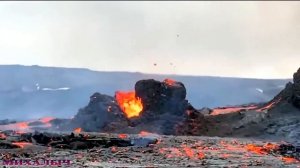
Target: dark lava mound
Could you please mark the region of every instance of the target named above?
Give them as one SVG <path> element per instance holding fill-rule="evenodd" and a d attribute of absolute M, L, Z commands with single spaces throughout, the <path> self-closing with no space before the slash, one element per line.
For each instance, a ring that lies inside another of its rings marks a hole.
<path fill-rule="evenodd" d="M 119 133 L 138 133 L 141 131 L 146 131 L 164 134 L 182 134 L 186 129 L 187 133 L 191 130 L 184 127 L 185 123 L 188 122 L 193 124 L 195 128 L 199 128 L 199 131 L 205 130 L 204 117 L 200 112 L 193 108 L 186 98 L 186 87 L 180 82 L 167 79 L 162 82 L 151 79 L 146 80 L 140 80 L 135 85 L 135 95 L 141 99 L 143 105 L 143 109 L 138 117 L 127 118 L 125 114 L 119 106 L 115 97 L 96 93 L 91 96 L 89 104 L 85 107 L 79 110 L 75 117 L 68 123 L 59 124 L 59 129 L 64 130 L 71 130 L 78 127 L 82 128 L 85 131 L 92 131 L 99 132 L 99 131 Z M 188 123 L 187 128 L 191 127 Z"/>

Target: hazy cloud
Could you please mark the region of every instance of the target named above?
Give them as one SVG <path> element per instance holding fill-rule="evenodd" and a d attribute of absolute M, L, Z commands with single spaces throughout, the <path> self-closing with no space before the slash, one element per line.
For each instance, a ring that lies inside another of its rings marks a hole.
<path fill-rule="evenodd" d="M 30 65 L 35 64 L 51 66 L 78 67 L 85 67 L 96 70 L 119 71 L 137 71 L 151 73 L 166 73 L 200 75 L 230 76 L 266 78 L 290 78 L 292 74 L 300 65 L 300 2 L 182 2 L 90 2 L 0 2 L 0 64 L 23 64 Z M 158 66 L 153 66 L 154 62 Z"/>

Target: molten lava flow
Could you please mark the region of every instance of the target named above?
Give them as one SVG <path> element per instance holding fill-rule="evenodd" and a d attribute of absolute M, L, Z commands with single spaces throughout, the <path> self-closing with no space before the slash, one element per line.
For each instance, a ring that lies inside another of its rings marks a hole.
<path fill-rule="evenodd" d="M 269 143 L 266 144 L 262 147 L 268 151 L 273 151 L 279 148 L 279 146 L 275 144 Z"/>
<path fill-rule="evenodd" d="M 194 152 L 190 147 L 184 146 L 183 145 L 183 149 L 185 152 L 186 156 L 188 156 L 190 158 L 194 158 Z"/>
<path fill-rule="evenodd" d="M 200 150 L 192 149 L 193 148 L 186 145 L 181 145 L 181 147 L 177 148 L 173 147 L 165 148 L 161 148 L 159 151 L 160 153 L 165 155 L 168 158 L 179 158 L 186 157 L 190 159 L 203 159 L 205 158 L 205 154 Z"/>
<path fill-rule="evenodd" d="M 75 128 L 73 132 L 79 134 L 82 130 L 82 128 Z"/>
<path fill-rule="evenodd" d="M 246 147 L 247 150 L 257 154 L 266 154 L 271 152 L 277 149 L 278 149 L 278 145 L 269 143 L 266 144 L 262 146 L 258 146 L 253 144 L 248 144 Z"/>
<path fill-rule="evenodd" d="M 45 118 L 41 118 L 40 121 L 46 124 L 47 124 L 51 121 L 55 119 L 56 118 L 50 117 L 43 117 Z"/>
<path fill-rule="evenodd" d="M 247 150 L 257 154 L 263 155 L 261 154 L 267 154 L 263 149 L 263 147 L 257 146 L 253 144 L 248 144 L 246 147 Z"/>
<path fill-rule="evenodd" d="M 264 110 L 269 110 L 273 105 L 274 104 L 276 103 L 274 102 L 273 102 L 268 105 L 262 108 L 256 110 L 256 111 L 261 112 L 266 111 Z"/>
<path fill-rule="evenodd" d="M 122 139 L 123 139 L 127 138 L 127 134 L 119 134 L 118 137 Z"/>
<path fill-rule="evenodd" d="M 266 106 L 256 110 L 259 112 L 263 112 L 265 110 L 269 110 L 272 106 L 273 108 L 273 105 L 277 102 L 273 102 L 271 103 Z"/>
<path fill-rule="evenodd" d="M 261 112 L 266 111 L 264 110 L 269 110 L 275 105 L 280 102 L 281 98 L 278 99 L 271 102 L 265 106 L 261 108 L 256 110 L 256 111 Z"/>
<path fill-rule="evenodd" d="M 213 109 L 212 113 L 210 114 L 213 115 L 225 114 L 230 113 L 237 112 L 241 110 L 249 110 L 257 108 L 257 106 L 250 106 L 246 107 L 233 107 L 217 108 Z"/>
<path fill-rule="evenodd" d="M 16 124 L 17 127 L 21 129 L 24 129 L 28 128 L 28 123 L 26 122 L 20 122 Z"/>
<path fill-rule="evenodd" d="M 163 82 L 167 84 L 168 85 L 173 86 L 176 82 L 176 81 L 168 78 L 163 81 Z"/>
<path fill-rule="evenodd" d="M 142 110 L 143 110 L 143 106 L 140 98 L 135 96 L 135 92 L 123 92 L 117 91 L 116 94 L 116 99 L 118 103 L 118 104 L 122 110 L 126 115 L 129 118 L 135 117 L 139 116 Z"/>
<path fill-rule="evenodd" d="M 178 148 L 172 147 L 168 148 L 163 148 L 159 149 L 159 151 L 160 153 L 165 155 L 167 158 L 182 157 L 183 157 L 183 154 Z"/>
<path fill-rule="evenodd" d="M 15 134 L 16 132 L 17 134 L 19 133 L 21 134 L 32 131 L 29 125 L 32 122 L 27 121 L 25 122 L 21 122 L 13 123 L 5 125 L 0 125 L 0 130 L 13 130 Z"/>
<path fill-rule="evenodd" d="M 21 148 L 24 148 L 26 146 L 32 145 L 32 143 L 26 142 L 13 142 L 12 144 L 17 146 Z"/>
<path fill-rule="evenodd" d="M 45 117 L 38 120 L 45 124 L 45 126 L 50 127 L 53 125 L 49 122 L 51 121 L 55 119 L 56 118 L 50 117 Z"/>
<path fill-rule="evenodd" d="M 198 152 L 198 158 L 200 159 L 204 159 L 205 158 L 205 154 L 201 152 Z"/>

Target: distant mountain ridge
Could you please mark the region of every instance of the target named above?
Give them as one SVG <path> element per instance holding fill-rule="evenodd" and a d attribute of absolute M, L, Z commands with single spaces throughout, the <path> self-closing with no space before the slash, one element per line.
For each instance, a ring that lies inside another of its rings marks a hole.
<path fill-rule="evenodd" d="M 230 105 L 245 104 L 253 102 L 265 102 L 270 100 L 284 88 L 285 84 L 292 80 L 290 79 L 252 79 L 224 77 L 194 76 L 170 75 L 161 75 L 125 72 L 112 72 L 94 71 L 86 69 L 76 68 L 64 68 L 33 66 L 11 65 L 0 65 L 0 119 L 4 119 L 8 118 L 15 119 L 37 118 L 45 116 L 66 117 L 71 117 L 76 114 L 79 108 L 85 106 L 89 101 L 89 96 L 96 92 L 113 96 L 115 91 L 120 90 L 133 90 L 135 82 L 142 79 L 151 79 L 162 80 L 166 78 L 170 78 L 183 82 L 187 89 L 187 98 L 193 106 L 199 108 L 204 107 L 213 107 Z"/>

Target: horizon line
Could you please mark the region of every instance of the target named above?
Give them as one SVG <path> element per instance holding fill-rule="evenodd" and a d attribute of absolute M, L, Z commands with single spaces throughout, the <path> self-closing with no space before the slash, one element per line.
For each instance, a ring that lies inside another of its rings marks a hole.
<path fill-rule="evenodd" d="M 249 77 L 231 76 L 225 76 L 207 75 L 201 75 L 183 74 L 175 74 L 155 73 L 151 73 L 136 71 L 122 71 L 114 70 L 116 71 L 106 70 L 100 70 L 92 69 L 84 67 L 72 67 L 54 66 L 41 65 L 33 64 L 29 65 L 21 64 L 0 64 L 0 66 L 16 66 L 33 67 L 52 68 L 56 68 L 75 69 L 79 69 L 92 71 L 96 72 L 115 73 L 136 73 L 148 75 L 167 76 L 171 76 L 190 77 L 205 77 L 224 78 L 230 78 L 245 79 L 264 80 L 290 80 L 294 77 L 286 78 L 261 78 Z M 293 76 L 293 74 L 290 75 Z"/>

